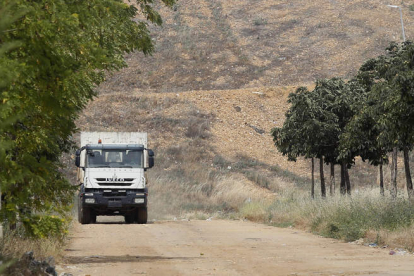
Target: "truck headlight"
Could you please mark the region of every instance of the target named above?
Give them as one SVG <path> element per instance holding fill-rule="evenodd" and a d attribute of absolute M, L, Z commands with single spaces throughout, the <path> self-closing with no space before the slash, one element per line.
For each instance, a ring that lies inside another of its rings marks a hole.
<path fill-rule="evenodd" d="M 86 203 L 92 204 L 95 203 L 95 199 L 93 198 L 86 198 L 85 200 L 85 204 Z"/>
<path fill-rule="evenodd" d="M 86 193 L 83 195 L 88 196 L 93 196 L 93 193 Z"/>
<path fill-rule="evenodd" d="M 145 199 L 143 198 L 135 198 L 135 203 L 139 203 L 138 204 L 146 202 L 145 201 Z"/>

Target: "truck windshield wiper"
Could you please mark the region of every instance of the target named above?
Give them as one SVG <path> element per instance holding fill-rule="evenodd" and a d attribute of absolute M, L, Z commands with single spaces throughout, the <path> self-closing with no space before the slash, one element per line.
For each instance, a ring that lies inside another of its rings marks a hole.
<path fill-rule="evenodd" d="M 122 165 L 118 167 L 122 168 L 134 168 L 132 166 L 124 165 Z"/>
<path fill-rule="evenodd" d="M 94 167 L 96 168 L 110 168 L 110 166 L 108 165 L 101 165 L 99 166 Z"/>

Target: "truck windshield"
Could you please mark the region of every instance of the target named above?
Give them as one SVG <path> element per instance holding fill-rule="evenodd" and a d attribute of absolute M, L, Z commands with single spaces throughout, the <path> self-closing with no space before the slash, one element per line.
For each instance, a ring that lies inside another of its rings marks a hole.
<path fill-rule="evenodd" d="M 91 150 L 87 152 L 87 167 L 92 168 L 143 168 L 143 151 L 121 150 Z"/>

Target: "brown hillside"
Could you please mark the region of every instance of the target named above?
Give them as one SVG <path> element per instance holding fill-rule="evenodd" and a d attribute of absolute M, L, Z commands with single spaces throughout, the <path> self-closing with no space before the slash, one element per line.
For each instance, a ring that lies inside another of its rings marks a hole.
<path fill-rule="evenodd" d="M 101 88 L 102 93 L 117 91 L 124 92 L 141 91 L 167 92 L 250 88 L 266 86 L 294 85 L 311 82 L 318 78 L 337 76 L 350 77 L 364 61 L 384 52 L 385 47 L 393 40 L 401 41 L 401 28 L 398 10 L 385 6 L 389 4 L 402 5 L 406 35 L 409 40 L 414 32 L 414 27 L 412 17 L 414 13 L 409 8 L 410 1 L 382 0 L 363 1 L 359 0 L 320 0 L 308 1 L 298 0 L 280 1 L 258 0 L 179 0 L 173 10 L 161 8 L 164 24 L 161 28 L 156 27 L 152 29 L 157 51 L 149 58 L 138 52 L 127 56 L 129 67 L 109 78 Z"/>

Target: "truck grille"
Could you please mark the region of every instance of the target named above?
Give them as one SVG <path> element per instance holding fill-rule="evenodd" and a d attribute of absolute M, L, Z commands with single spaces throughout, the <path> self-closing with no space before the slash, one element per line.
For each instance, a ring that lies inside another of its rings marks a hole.
<path fill-rule="evenodd" d="M 109 181 L 108 182 L 106 178 L 97 178 L 95 179 L 98 185 L 103 186 L 116 186 L 120 187 L 125 186 L 130 186 L 134 183 L 131 183 L 136 179 L 132 178 L 127 178 L 118 180 L 113 181 L 113 179 L 107 179 L 111 181 Z"/>
<path fill-rule="evenodd" d="M 98 182 L 106 182 L 106 178 L 96 178 L 95 180 Z M 127 182 L 131 182 L 135 180 L 134 178 L 124 178 L 124 181 Z"/>
<path fill-rule="evenodd" d="M 116 182 L 112 183 L 108 182 L 103 182 L 105 183 L 98 183 L 98 185 L 103 186 L 117 186 L 121 187 L 126 186 L 130 186 L 133 184 L 131 183 L 122 183 Z"/>

